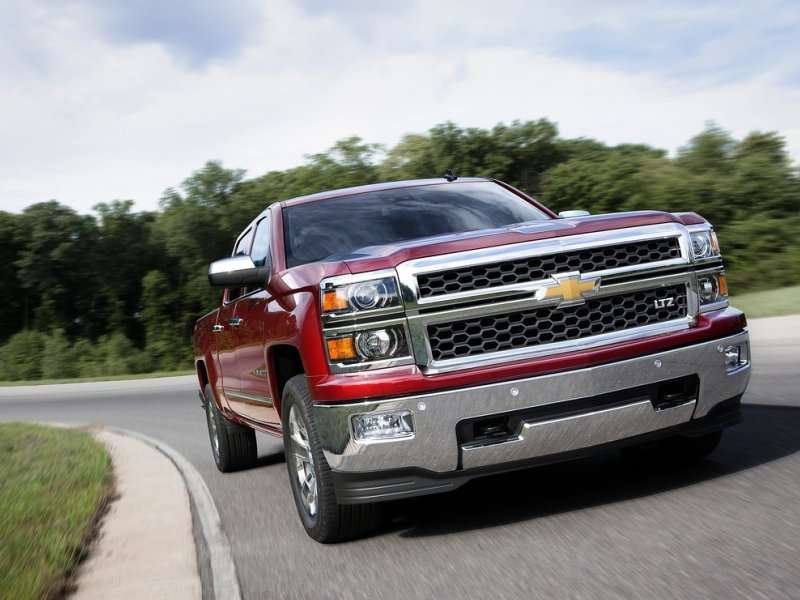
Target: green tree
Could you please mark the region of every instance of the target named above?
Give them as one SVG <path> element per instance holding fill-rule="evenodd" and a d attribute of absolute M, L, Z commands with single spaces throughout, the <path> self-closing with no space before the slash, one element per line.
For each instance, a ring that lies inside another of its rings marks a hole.
<path fill-rule="evenodd" d="M 144 277 L 142 283 L 142 304 L 141 317 L 144 324 L 146 344 L 145 349 L 153 367 L 160 370 L 171 370 L 187 365 L 189 353 L 186 345 L 176 343 L 176 340 L 187 339 L 179 324 L 177 327 L 173 316 L 177 300 L 176 296 L 171 290 L 166 276 L 158 271 L 150 271 Z M 208 287 L 206 279 L 203 291 L 207 291 Z"/>
<path fill-rule="evenodd" d="M 24 330 L 12 336 L 4 346 L 0 347 L 0 380 L 32 380 L 39 379 L 42 374 L 42 357 L 46 339 L 42 333 L 31 330 Z"/>
<path fill-rule="evenodd" d="M 41 366 L 41 377 L 47 379 L 57 379 L 75 377 L 79 376 L 79 369 L 74 355 L 73 350 L 62 329 L 55 329 L 46 337 L 42 351 Z"/>
<path fill-rule="evenodd" d="M 30 324 L 30 306 L 26 305 L 25 301 L 31 301 L 23 290 L 16 264 L 25 241 L 25 230 L 18 215 L 0 211 L 0 283 L 0 333 L 0 341 L 9 333 L 13 333 Z"/>
<path fill-rule="evenodd" d="M 55 327 L 63 327 L 69 334 L 92 337 L 105 327 L 102 321 L 91 317 L 97 304 L 97 291 L 100 274 L 93 260 L 98 257 L 98 231 L 94 218 L 87 215 L 79 215 L 73 210 L 54 201 L 29 206 L 21 215 L 21 226 L 25 232 L 25 241 L 16 261 L 17 275 L 24 291 L 24 301 L 33 308 L 33 326 L 43 332 Z"/>
<path fill-rule="evenodd" d="M 94 209 L 98 216 L 98 239 L 97 252 L 94 258 L 96 271 L 101 274 L 96 291 L 97 303 L 94 313 L 97 319 L 106 322 L 108 328 L 97 332 L 120 331 L 130 338 L 142 342 L 142 337 L 139 325 L 135 317 L 141 292 L 141 280 L 147 271 L 160 263 L 162 254 L 152 238 L 152 231 L 157 215 L 150 212 L 136 213 L 132 211 L 133 204 L 131 200 L 97 204 Z"/>

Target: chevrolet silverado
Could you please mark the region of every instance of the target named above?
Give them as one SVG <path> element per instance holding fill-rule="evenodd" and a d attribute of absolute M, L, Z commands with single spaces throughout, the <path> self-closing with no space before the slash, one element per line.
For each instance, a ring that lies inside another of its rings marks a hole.
<path fill-rule="evenodd" d="M 293 500 L 306 532 L 320 542 L 334 542 L 366 534 L 379 522 L 382 501 L 453 490 L 475 477 L 571 459 L 609 447 L 654 448 L 675 462 L 704 458 L 717 446 L 723 428 L 740 421 L 740 400 L 751 374 L 746 316 L 728 305 L 726 277 L 713 227 L 696 213 L 632 212 L 591 216 L 582 210 L 557 214 L 518 190 L 494 179 L 450 177 L 398 182 L 331 191 L 271 204 L 236 239 L 231 256 L 210 264 L 209 283 L 223 289 L 220 306 L 197 321 L 194 336 L 195 365 L 214 459 L 221 472 L 243 469 L 257 464 L 256 430 L 283 438 Z"/>

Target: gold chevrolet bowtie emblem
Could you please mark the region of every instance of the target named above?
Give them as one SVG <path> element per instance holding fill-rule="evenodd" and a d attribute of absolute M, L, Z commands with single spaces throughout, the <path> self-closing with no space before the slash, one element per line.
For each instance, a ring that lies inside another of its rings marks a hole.
<path fill-rule="evenodd" d="M 600 283 L 600 277 L 596 276 L 584 276 L 577 272 L 569 272 L 552 276 L 552 283 L 543 289 L 543 293 L 538 296 L 540 300 L 558 299 L 562 300 L 561 304 L 580 304 L 584 302 L 586 298 L 593 296 L 597 293 Z"/>

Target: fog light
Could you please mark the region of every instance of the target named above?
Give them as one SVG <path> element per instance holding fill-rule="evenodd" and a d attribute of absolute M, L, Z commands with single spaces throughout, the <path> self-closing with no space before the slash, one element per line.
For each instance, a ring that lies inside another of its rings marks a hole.
<path fill-rule="evenodd" d="M 373 330 L 360 332 L 355 334 L 355 343 L 357 351 L 364 360 L 378 360 L 391 358 L 395 356 L 405 354 L 404 337 L 402 330 L 398 328 L 389 328 L 385 329 Z"/>
<path fill-rule="evenodd" d="M 354 440 L 361 441 L 394 439 L 410 437 L 414 434 L 413 420 L 411 410 L 396 411 L 377 413 L 359 414 L 351 416 Z"/>
<path fill-rule="evenodd" d="M 723 354 L 726 370 L 731 371 L 735 370 L 747 364 L 749 359 L 748 354 L 748 348 L 746 344 L 735 344 L 722 348 L 721 352 Z"/>
<path fill-rule="evenodd" d="M 698 277 L 698 283 L 699 293 L 701 300 L 704 304 L 716 302 L 719 297 L 719 287 L 717 277 L 712 275 L 710 276 Z"/>
<path fill-rule="evenodd" d="M 396 332 L 391 329 L 382 329 L 357 333 L 355 337 L 357 349 L 359 353 L 364 359 L 373 360 L 391 356 L 395 353 L 398 340 Z"/>

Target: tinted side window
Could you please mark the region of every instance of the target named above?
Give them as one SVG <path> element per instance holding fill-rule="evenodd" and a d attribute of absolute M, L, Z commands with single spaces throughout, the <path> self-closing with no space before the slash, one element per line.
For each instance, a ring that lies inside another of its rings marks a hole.
<path fill-rule="evenodd" d="M 233 255 L 248 255 L 253 238 L 253 233 L 251 228 L 243 235 L 237 243 L 234 250 Z"/>
<path fill-rule="evenodd" d="M 236 244 L 232 256 L 244 255 L 248 255 L 253 239 L 253 232 L 251 228 L 242 236 Z M 230 288 L 227 293 L 227 301 L 229 302 L 249 292 L 246 288 Z"/>
<path fill-rule="evenodd" d="M 250 254 L 253 261 L 256 266 L 263 266 L 269 263 L 270 259 L 270 241 L 271 235 L 270 218 L 266 217 L 257 224 L 253 245 Z"/>

